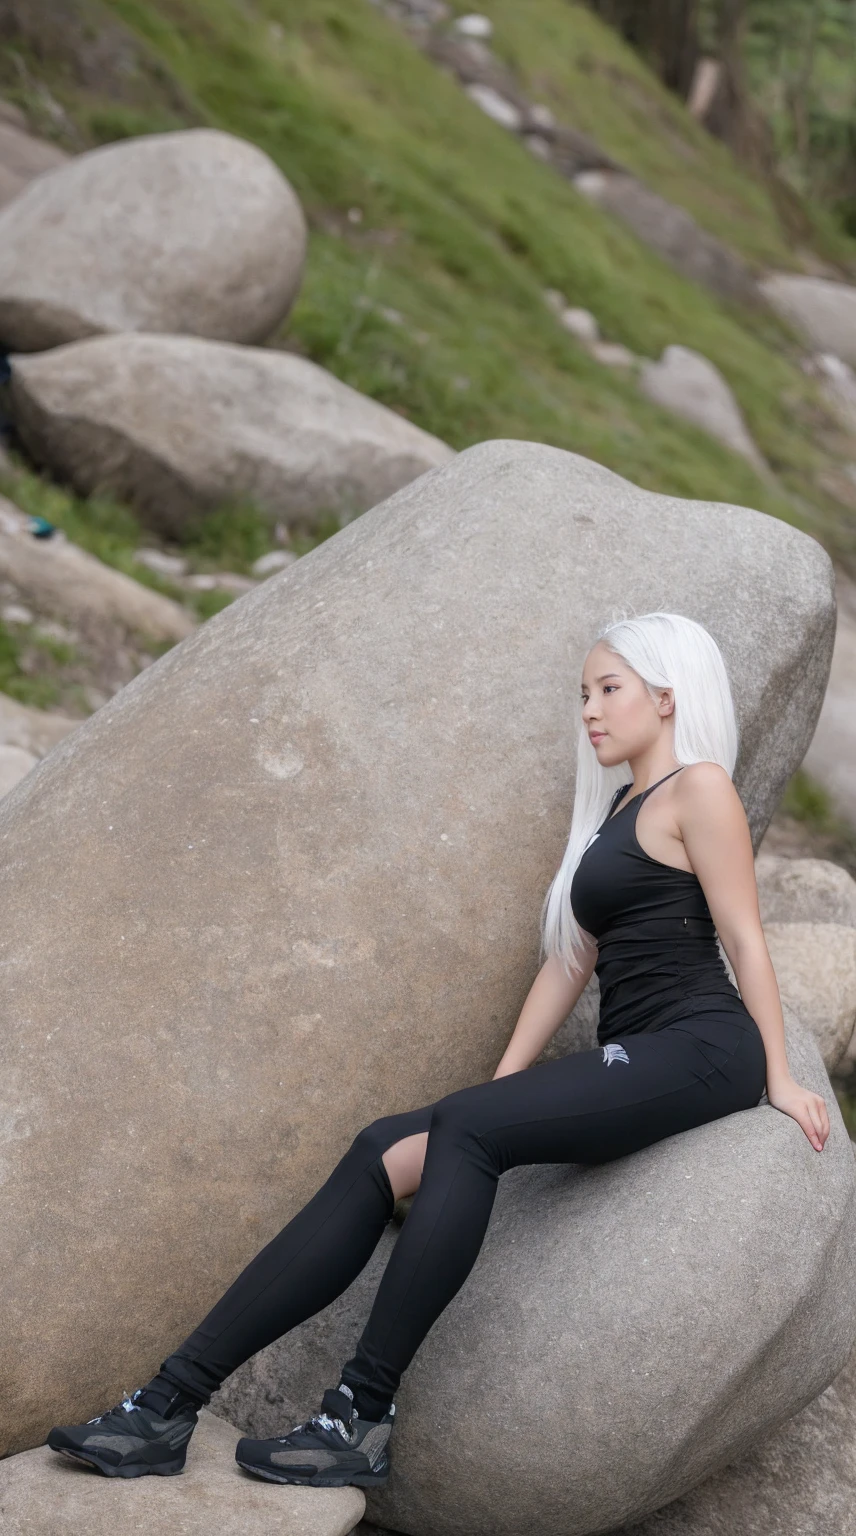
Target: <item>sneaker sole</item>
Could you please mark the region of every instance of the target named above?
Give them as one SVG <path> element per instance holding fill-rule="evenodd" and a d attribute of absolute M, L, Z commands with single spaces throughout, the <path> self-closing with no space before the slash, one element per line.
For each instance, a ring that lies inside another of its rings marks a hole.
<path fill-rule="evenodd" d="M 362 1472 L 350 1473 L 346 1471 L 336 1472 L 335 1468 L 326 1469 L 312 1476 L 289 1475 L 277 1472 L 268 1467 L 258 1466 L 237 1460 L 238 1465 L 255 1476 L 281 1484 L 327 1488 L 350 1486 L 369 1487 L 383 1486 L 387 1483 L 389 1474 L 388 1470 L 382 1473 Z"/>
<path fill-rule="evenodd" d="M 184 1469 L 186 1458 L 157 1464 L 137 1463 L 116 1466 L 103 1463 L 95 1453 L 90 1453 L 65 1447 L 51 1447 L 55 1452 L 78 1463 L 92 1468 L 109 1477 L 133 1478 L 145 1475 L 173 1476 L 181 1473 Z"/>

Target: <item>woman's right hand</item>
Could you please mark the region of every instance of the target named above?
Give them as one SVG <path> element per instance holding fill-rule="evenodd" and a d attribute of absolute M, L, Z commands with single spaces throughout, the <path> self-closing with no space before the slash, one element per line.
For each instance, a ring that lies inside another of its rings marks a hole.
<path fill-rule="evenodd" d="M 821 1096 L 800 1086 L 791 1077 L 767 1084 L 768 1102 L 774 1107 L 789 1115 L 796 1120 L 816 1150 L 821 1151 L 828 1137 L 830 1128 L 828 1112 L 825 1101 Z"/>

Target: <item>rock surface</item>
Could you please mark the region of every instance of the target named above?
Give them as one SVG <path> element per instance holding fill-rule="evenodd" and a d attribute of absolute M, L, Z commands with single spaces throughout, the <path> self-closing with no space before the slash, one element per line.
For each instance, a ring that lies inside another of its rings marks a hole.
<path fill-rule="evenodd" d="M 787 1051 L 797 1080 L 825 1096 L 832 1128 L 823 1153 L 817 1153 L 794 1120 L 767 1105 L 738 1113 L 596 1168 L 521 1168 L 503 1176 L 485 1244 L 470 1276 L 423 1343 L 399 1390 L 390 1485 L 367 1493 L 368 1519 L 411 1536 L 515 1536 L 527 1529 L 581 1536 L 613 1529 L 688 1491 L 821 1393 L 844 1366 L 856 1339 L 856 1161 L 815 1043 L 786 1008 Z M 274 1434 L 274 1424 L 298 1418 L 351 1353 L 394 1238 L 390 1230 L 370 1266 L 339 1301 L 237 1370 L 214 1401 L 218 1410 L 253 1434 Z M 449 1435 L 449 1421 L 466 1423 L 466 1434 Z"/>
<path fill-rule="evenodd" d="M 653 249 L 686 277 L 707 287 L 720 296 L 751 304 L 757 303 L 757 286 L 749 269 L 740 257 L 698 225 L 686 210 L 666 200 L 625 171 L 585 170 L 572 178 L 582 193 L 625 223 L 643 243 Z"/>
<path fill-rule="evenodd" d="M 760 908 L 765 935 L 781 993 L 814 1034 L 828 1071 L 845 1077 L 856 1069 L 856 882 L 845 869 L 827 860 L 805 858 L 799 859 L 762 855 L 756 861 Z"/>
<path fill-rule="evenodd" d="M 24 705 L 0 693 L 0 745 L 19 747 L 39 759 L 81 723 L 77 720 Z"/>
<path fill-rule="evenodd" d="M 60 530 L 49 539 L 35 539 L 30 531 L 30 519 L 6 498 L 0 496 L 0 582 L 14 589 L 39 615 L 69 620 L 86 631 L 105 627 L 143 635 L 155 641 L 178 641 L 190 634 L 196 624 L 192 616 L 181 605 L 106 564 L 68 540 Z"/>
<path fill-rule="evenodd" d="M 65 163 L 70 157 L 57 146 L 34 137 L 19 126 L 0 118 L 0 207 L 4 206 L 20 193 L 30 182 L 43 173 Z"/>
<path fill-rule="evenodd" d="M 665 349 L 659 362 L 644 361 L 640 371 L 640 387 L 649 399 L 700 427 L 746 459 L 762 474 L 767 465 L 748 432 L 734 394 L 720 372 L 706 357 L 684 346 L 672 345 Z"/>
<path fill-rule="evenodd" d="M 805 758 L 804 766 L 827 790 L 837 811 L 856 824 L 856 712 L 852 706 L 856 694 L 856 583 L 839 569 L 836 574 L 837 624 L 831 669 L 817 726 Z"/>
<path fill-rule="evenodd" d="M 620 1536 L 739 1536 L 847 1536 L 856 1536 L 856 1350 L 844 1368 L 820 1396 L 781 1427 L 764 1438 L 755 1448 L 685 1496 L 638 1524 L 623 1527 Z"/>
<path fill-rule="evenodd" d="M 34 754 L 20 747 L 11 745 L 0 745 L 0 797 L 6 794 L 20 782 L 36 764 L 38 760 Z"/>
<path fill-rule="evenodd" d="M 204 1409 L 191 1441 L 184 1472 L 171 1478 L 108 1479 L 68 1460 L 44 1446 L 0 1462 L 0 1526 L 4 1536 L 113 1536 L 125 1530 L 184 1536 L 304 1536 L 349 1536 L 366 1506 L 363 1493 L 355 1488 L 329 1489 L 303 1488 L 262 1482 L 238 1468 L 233 1458 L 239 1432 Z"/>
<path fill-rule="evenodd" d="M 251 498 L 274 519 L 309 519 L 334 509 L 357 514 L 454 454 L 452 450 L 390 409 L 366 397 L 306 359 L 274 349 L 252 348 L 189 337 L 126 334 L 91 339 L 30 357 L 13 356 L 11 395 L 16 424 L 30 452 L 84 495 L 102 487 L 133 503 L 151 527 L 169 535 L 228 498 Z"/>
<path fill-rule="evenodd" d="M 500 440 L 470 449 L 354 522 L 222 613 L 147 669 L 78 729 L 0 808 L 0 843 L 10 878 L 0 890 L 0 1062 L 5 1220 L 0 1279 L 8 1323 L 0 1346 L 5 1446 L 21 1450 L 41 1440 L 51 1423 L 91 1416 L 127 1384 L 147 1378 L 245 1264 L 317 1187 L 363 1123 L 491 1075 L 538 967 L 538 909 L 564 849 L 572 804 L 579 668 L 614 594 L 638 613 L 663 605 L 696 615 L 718 637 L 734 679 L 743 743 L 736 776 L 756 844 L 811 736 L 828 672 L 834 625 L 832 565 L 818 541 L 759 511 L 652 495 L 582 457 L 540 445 Z M 777 1142 L 781 1177 L 801 1181 Z M 670 549 L 668 591 L 663 588 L 662 548 Z"/>
<path fill-rule="evenodd" d="M 219 130 L 196 128 L 133 138 L 88 151 L 34 181 L 0 213 L 0 345 L 11 351 L 37 351 L 101 332 L 146 331 L 193 334 L 230 341 L 257 342 L 270 335 L 290 309 L 300 284 L 306 244 L 305 220 L 296 194 L 273 162 L 255 145 Z"/>
<path fill-rule="evenodd" d="M 815 351 L 833 354 L 856 367 L 856 287 L 824 278 L 780 273 L 773 273 L 762 279 L 759 285 L 762 294 L 777 312 L 805 337 Z"/>

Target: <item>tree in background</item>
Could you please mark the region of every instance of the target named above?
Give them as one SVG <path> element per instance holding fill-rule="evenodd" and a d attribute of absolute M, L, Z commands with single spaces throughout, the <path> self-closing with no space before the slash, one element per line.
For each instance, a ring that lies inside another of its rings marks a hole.
<path fill-rule="evenodd" d="M 667 86 L 685 99 L 691 111 L 711 132 L 725 141 L 739 158 L 768 179 L 785 223 L 798 235 L 804 231 L 799 199 L 806 197 L 831 209 L 850 234 L 856 234 L 856 0 L 589 0 L 592 8 L 636 47 Z"/>

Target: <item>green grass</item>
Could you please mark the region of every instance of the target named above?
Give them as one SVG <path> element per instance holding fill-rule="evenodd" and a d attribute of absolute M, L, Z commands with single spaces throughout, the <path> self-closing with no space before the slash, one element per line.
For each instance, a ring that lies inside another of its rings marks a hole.
<path fill-rule="evenodd" d="M 50 635 L 41 633 L 36 625 L 9 625 L 0 620 L 0 693 L 13 698 L 20 703 L 42 709 L 48 709 L 60 703 L 62 692 L 63 669 L 73 665 L 79 659 L 75 647 Z"/>
<path fill-rule="evenodd" d="M 830 461 L 827 425 L 814 384 L 796 367 L 797 348 L 771 315 L 739 312 L 682 278 L 480 112 L 453 80 L 418 52 L 400 29 L 364 0 L 112 0 L 104 13 L 129 30 L 139 60 L 125 101 L 122 82 L 104 73 L 97 91 L 47 55 L 30 63 L 85 143 L 180 122 L 213 124 L 258 143 L 282 167 L 302 199 L 312 229 L 306 272 L 298 303 L 273 344 L 286 344 L 460 449 L 485 438 L 507 437 L 544 441 L 600 461 L 642 487 L 687 497 L 752 505 L 811 532 L 856 571 L 853 516 L 819 486 L 818 477 Z M 794 260 L 767 194 L 697 127 L 627 48 L 582 7 L 563 0 L 530 0 L 526 8 L 490 0 L 497 52 L 511 59 L 534 96 L 549 103 L 558 116 L 587 130 L 658 190 L 683 201 L 704 225 L 753 259 L 787 267 Z M 751 431 L 779 480 L 772 487 L 710 437 L 645 401 L 634 382 L 596 364 L 558 325 L 542 298 L 549 286 L 596 313 L 606 337 L 653 358 L 672 341 L 696 348 L 717 363 L 737 394 Z M 17 69 L 10 90 L 28 98 Z M 149 116 L 138 80 L 149 81 Z"/>

